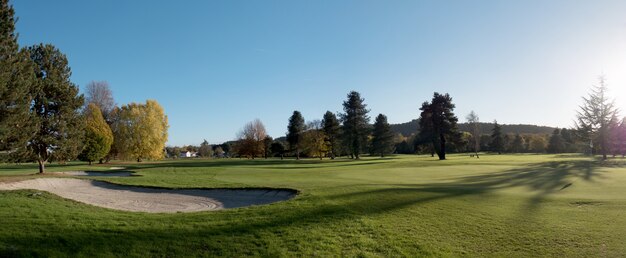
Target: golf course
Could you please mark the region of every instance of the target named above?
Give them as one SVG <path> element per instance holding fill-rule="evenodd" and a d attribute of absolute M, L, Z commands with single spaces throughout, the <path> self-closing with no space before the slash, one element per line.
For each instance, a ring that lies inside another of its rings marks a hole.
<path fill-rule="evenodd" d="M 394 155 L 382 158 L 367 155 L 357 160 L 340 157 L 334 160 L 302 159 L 186 159 L 140 162 L 112 161 L 108 164 L 87 166 L 84 162 L 48 165 L 46 174 L 37 174 L 37 163 L 0 165 L 0 186 L 26 180 L 75 179 L 153 189 L 290 189 L 297 193 L 293 198 L 267 204 L 196 212 L 152 213 L 104 208 L 64 198 L 46 191 L 25 189 L 0 191 L 0 255 L 5 256 L 84 256 L 95 257 L 122 256 L 126 257 L 215 256 L 233 257 L 248 256 L 284 257 L 303 256 L 413 257 L 420 256 L 524 257 L 535 256 L 588 257 L 616 257 L 626 254 L 626 158 L 601 159 L 577 154 L 542 155 L 532 154 L 482 154 L 478 160 L 466 154 L 452 154 L 440 161 L 427 155 Z M 54 173 L 64 171 L 102 172 L 95 176 Z M 121 169 L 133 176 L 105 176 Z"/>

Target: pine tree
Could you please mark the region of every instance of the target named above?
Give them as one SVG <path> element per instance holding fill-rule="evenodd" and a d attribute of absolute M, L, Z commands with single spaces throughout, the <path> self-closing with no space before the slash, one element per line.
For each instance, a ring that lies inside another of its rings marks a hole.
<path fill-rule="evenodd" d="M 100 160 L 108 154 L 113 141 L 113 135 L 109 126 L 106 122 L 98 106 L 91 102 L 84 111 L 85 123 L 85 137 L 83 150 L 79 157 L 80 160 L 87 161 L 91 165 L 93 161 Z"/>
<path fill-rule="evenodd" d="M 494 121 L 494 126 L 492 130 L 491 141 L 491 147 L 492 151 L 498 152 L 498 154 L 501 154 L 503 150 L 504 146 L 504 140 L 503 138 L 501 126 L 496 122 L 498 121 Z"/>
<path fill-rule="evenodd" d="M 292 115 L 289 119 L 287 138 L 289 145 L 290 149 L 295 151 L 296 157 L 298 161 L 300 159 L 300 155 L 302 139 L 302 135 L 305 130 L 305 124 L 304 119 L 302 115 L 299 111 L 294 111 Z"/>
<path fill-rule="evenodd" d="M 329 111 L 328 111 L 323 115 L 322 125 L 324 133 L 326 136 L 326 143 L 330 148 L 330 152 L 331 160 L 335 158 L 339 151 L 340 129 L 340 125 L 338 120 L 335 114 Z"/>
<path fill-rule="evenodd" d="M 374 127 L 372 135 L 372 155 L 379 154 L 382 158 L 386 154 L 393 152 L 393 134 L 390 126 L 385 115 L 379 114 L 375 120 Z"/>
<path fill-rule="evenodd" d="M 453 111 L 455 107 L 449 94 L 440 94 L 435 92 L 433 97 L 430 103 L 426 102 L 422 103 L 420 118 L 420 139 L 424 140 L 429 138 L 433 148 L 440 160 L 446 160 L 446 144 L 449 139 L 454 141 L 459 138 L 459 135 L 457 127 L 458 118 L 454 115 Z"/>
<path fill-rule="evenodd" d="M 29 93 L 30 87 L 35 80 L 34 73 L 34 67 L 27 50 L 25 49 L 20 50 L 17 41 L 17 36 L 15 32 L 15 25 L 14 10 L 7 0 L 0 0 L 0 153 L 10 153 L 9 157 L 14 161 L 28 161 L 28 152 L 26 148 L 29 138 L 33 133 L 35 129 L 35 125 L 33 120 L 29 118 L 29 111 L 32 98 Z"/>
<path fill-rule="evenodd" d="M 45 169 L 44 164 L 53 156 L 60 161 L 72 159 L 80 153 L 79 145 L 82 141 L 84 124 L 79 112 L 84 100 L 83 96 L 78 94 L 78 87 L 70 81 L 71 71 L 66 56 L 53 46 L 40 44 L 28 48 L 35 67 L 36 81 L 31 89 L 31 95 L 33 99 L 30 118 L 35 122 L 37 129 L 33 136 L 29 139 L 28 151 L 39 164 L 39 172 L 44 173 Z"/>
<path fill-rule="evenodd" d="M 356 159 L 360 159 L 360 154 L 367 142 L 369 117 L 367 114 L 369 111 L 364 103 L 364 100 L 357 91 L 351 91 L 347 96 L 347 100 L 343 102 L 343 108 L 345 113 L 341 114 L 343 125 L 343 139 L 346 147 L 352 156 Z"/>
<path fill-rule="evenodd" d="M 600 150 L 603 159 L 607 160 L 607 154 L 610 149 L 610 144 L 609 140 L 610 134 L 609 126 L 617 120 L 617 115 L 618 111 L 615 107 L 614 101 L 609 99 L 607 92 L 608 90 L 604 77 L 599 77 L 599 84 L 592 87 L 591 91 L 587 97 L 583 97 L 583 102 L 577 114 L 577 128 L 585 132 Z"/>
<path fill-rule="evenodd" d="M 555 154 L 559 153 L 563 153 L 565 149 L 565 146 L 563 138 L 561 135 L 561 131 L 557 127 L 554 131 L 550 138 L 547 149 L 548 153 L 552 153 Z"/>

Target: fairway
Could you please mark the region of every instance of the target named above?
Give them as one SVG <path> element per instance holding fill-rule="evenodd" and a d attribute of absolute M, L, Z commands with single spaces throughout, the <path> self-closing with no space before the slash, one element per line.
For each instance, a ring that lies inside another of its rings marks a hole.
<path fill-rule="evenodd" d="M 120 211 L 97 207 L 70 200 L 45 192 L 32 190 L 0 191 L 0 254 L 27 256 L 178 256 L 366 256 L 493 256 L 504 257 L 553 256 L 576 257 L 601 256 L 616 257 L 626 254 L 626 160 L 618 158 L 603 162 L 576 155 L 482 155 L 480 159 L 470 158 L 466 155 L 450 155 L 446 161 L 438 161 L 428 156 L 400 155 L 387 158 L 366 157 L 357 161 L 348 159 L 324 160 L 233 159 L 207 160 L 198 159 L 139 163 L 134 162 L 92 166 L 77 163 L 64 166 L 50 165 L 49 171 L 108 171 L 110 167 L 121 166 L 139 176 L 123 177 L 75 177 L 127 185 L 175 188 L 251 188 L 262 187 L 294 189 L 301 192 L 294 199 L 277 203 L 227 210 L 169 214 Z M 0 165 L 0 181 L 9 182 L 42 177 L 61 177 L 57 175 L 36 176 L 37 166 L 33 165 Z"/>

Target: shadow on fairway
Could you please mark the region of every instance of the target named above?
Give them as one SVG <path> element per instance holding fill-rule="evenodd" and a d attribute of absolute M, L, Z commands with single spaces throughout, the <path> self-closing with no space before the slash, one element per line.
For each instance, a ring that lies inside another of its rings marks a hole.
<path fill-rule="evenodd" d="M 339 222 L 351 223 L 365 216 L 385 213 L 415 205 L 465 196 L 472 196 L 491 193 L 498 190 L 517 187 L 525 188 L 531 191 L 533 195 L 529 200 L 526 212 L 535 212 L 539 203 L 551 194 L 556 193 L 569 184 L 563 191 L 576 187 L 576 182 L 583 181 L 592 182 L 603 177 L 602 173 L 596 169 L 603 165 L 596 161 L 555 161 L 535 164 L 505 171 L 465 177 L 449 182 L 436 184 L 402 184 L 398 185 L 376 184 L 362 185 L 376 189 L 326 196 L 302 196 L 296 206 L 270 205 L 254 212 L 254 216 L 246 216 L 247 212 L 234 216 L 230 213 L 214 213 L 210 220 L 222 222 L 194 228 L 127 229 L 116 227 L 109 230 L 65 229 L 65 231 L 37 239 L 38 246 L 44 246 L 51 248 L 62 246 L 65 251 L 69 250 L 79 253 L 84 250 L 99 250 L 103 242 L 117 250 L 128 250 L 136 246 L 150 246 L 155 240 L 184 242 L 188 249 L 200 253 L 219 255 L 224 249 L 223 242 L 255 239 L 260 234 L 279 234 L 294 227 L 321 227 Z M 45 254 L 45 250 L 27 249 L 31 246 L 32 238 L 14 236 L 8 242 L 21 244 L 16 249 L 7 251 L 14 254 Z M 172 217 L 158 217 L 143 218 L 150 223 L 164 223 L 168 220 L 177 221 Z M 169 250 L 157 247 L 153 248 L 166 257 Z M 254 243 L 258 248 L 264 242 Z M 133 236 L 120 239 L 120 235 Z M 102 242 L 93 239 L 107 239 Z M 0 251 L 6 251 L 0 244 Z"/>

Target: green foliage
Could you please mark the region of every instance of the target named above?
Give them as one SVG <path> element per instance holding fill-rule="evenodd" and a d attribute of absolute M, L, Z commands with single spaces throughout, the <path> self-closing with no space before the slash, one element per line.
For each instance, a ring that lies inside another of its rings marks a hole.
<path fill-rule="evenodd" d="M 79 112 L 84 102 L 83 96 L 79 94 L 79 88 L 70 81 L 71 71 L 66 56 L 53 46 L 40 44 L 27 48 L 35 65 L 36 80 L 31 87 L 32 104 L 29 118 L 36 124 L 37 129 L 30 138 L 27 150 L 29 155 L 38 161 L 40 166 L 40 173 L 44 173 L 44 163 L 51 158 L 62 162 L 74 159 L 81 152 L 81 144 L 84 134 L 84 124 Z"/>
<path fill-rule="evenodd" d="M 380 114 L 375 118 L 374 128 L 372 134 L 372 144 L 371 151 L 372 155 L 380 155 L 382 158 L 386 154 L 393 152 L 394 145 L 393 140 L 394 135 L 390 128 L 386 115 Z"/>
<path fill-rule="evenodd" d="M 273 155 L 279 155 L 281 158 L 282 159 L 286 151 L 284 144 L 278 141 L 273 141 L 270 147 L 270 150 Z"/>
<path fill-rule="evenodd" d="M 295 153 L 298 160 L 301 157 L 299 156 L 301 149 L 302 135 L 305 129 L 305 124 L 304 119 L 301 113 L 296 110 L 289 119 L 287 137 L 287 141 L 289 144 L 291 150 L 296 152 Z"/>
<path fill-rule="evenodd" d="M 201 157 L 211 157 L 213 154 L 213 149 L 206 139 L 200 144 L 200 146 L 198 149 L 198 155 Z"/>
<path fill-rule="evenodd" d="M 79 156 L 80 160 L 87 161 L 91 164 L 94 161 L 103 159 L 109 152 L 113 141 L 113 135 L 111 129 L 104 119 L 99 107 L 93 103 L 90 103 L 86 108 L 84 112 L 85 124 L 85 134 L 84 147 L 82 152 Z"/>
<path fill-rule="evenodd" d="M 604 77 L 599 77 L 599 84 L 592 87 L 591 91 L 587 97 L 583 97 L 583 102 L 577 114 L 577 128 L 582 131 L 585 131 L 588 135 L 590 141 L 591 139 L 598 148 L 605 160 L 610 149 L 610 125 L 616 123 L 618 111 L 615 106 L 614 101 L 610 99 L 607 93 L 608 89 Z"/>
<path fill-rule="evenodd" d="M 333 159 L 339 154 L 340 150 L 340 139 L 341 133 L 340 128 L 340 124 L 335 114 L 327 110 L 323 117 L 322 124 L 323 131 L 326 137 L 326 143 L 330 148 L 329 150 L 331 159 Z"/>
<path fill-rule="evenodd" d="M 492 130 L 491 139 L 491 150 L 497 152 L 499 153 L 497 154 L 501 154 L 504 149 L 504 141 L 501 129 L 501 126 L 496 122 L 498 121 L 494 121 L 494 126 Z"/>
<path fill-rule="evenodd" d="M 28 52 L 24 49 L 20 50 L 17 41 L 17 37 L 15 31 L 15 25 L 14 10 L 7 0 L 0 0 L 0 160 L 7 158 L 15 162 L 32 161 L 32 156 L 28 155 L 26 148 L 27 143 L 35 128 L 35 124 L 33 120 L 29 118 L 29 111 L 32 98 L 29 93 L 30 87 L 35 81 L 33 65 Z"/>
<path fill-rule="evenodd" d="M 453 113 L 455 106 L 452 102 L 452 98 L 447 93 L 443 95 L 435 92 L 433 97 L 430 103 L 426 102 L 422 104 L 419 123 L 420 129 L 419 137 L 423 143 L 429 142 L 438 156 L 440 160 L 445 160 L 446 150 L 446 144 L 448 140 L 458 141 L 459 135 L 457 125 L 458 118 Z"/>
<path fill-rule="evenodd" d="M 551 136 L 548 144 L 547 151 L 549 153 L 561 153 L 565 152 L 565 143 L 562 136 L 561 135 L 561 130 L 557 129 L 555 129 L 555 130 Z"/>
<path fill-rule="evenodd" d="M 369 111 L 364 103 L 364 100 L 357 91 L 351 91 L 347 96 L 347 100 L 343 102 L 343 106 L 344 112 L 341 116 L 343 124 L 343 135 L 342 135 L 344 143 L 349 153 L 357 159 L 359 159 L 361 151 L 366 147 L 368 135 L 369 135 L 369 116 L 367 115 Z"/>

